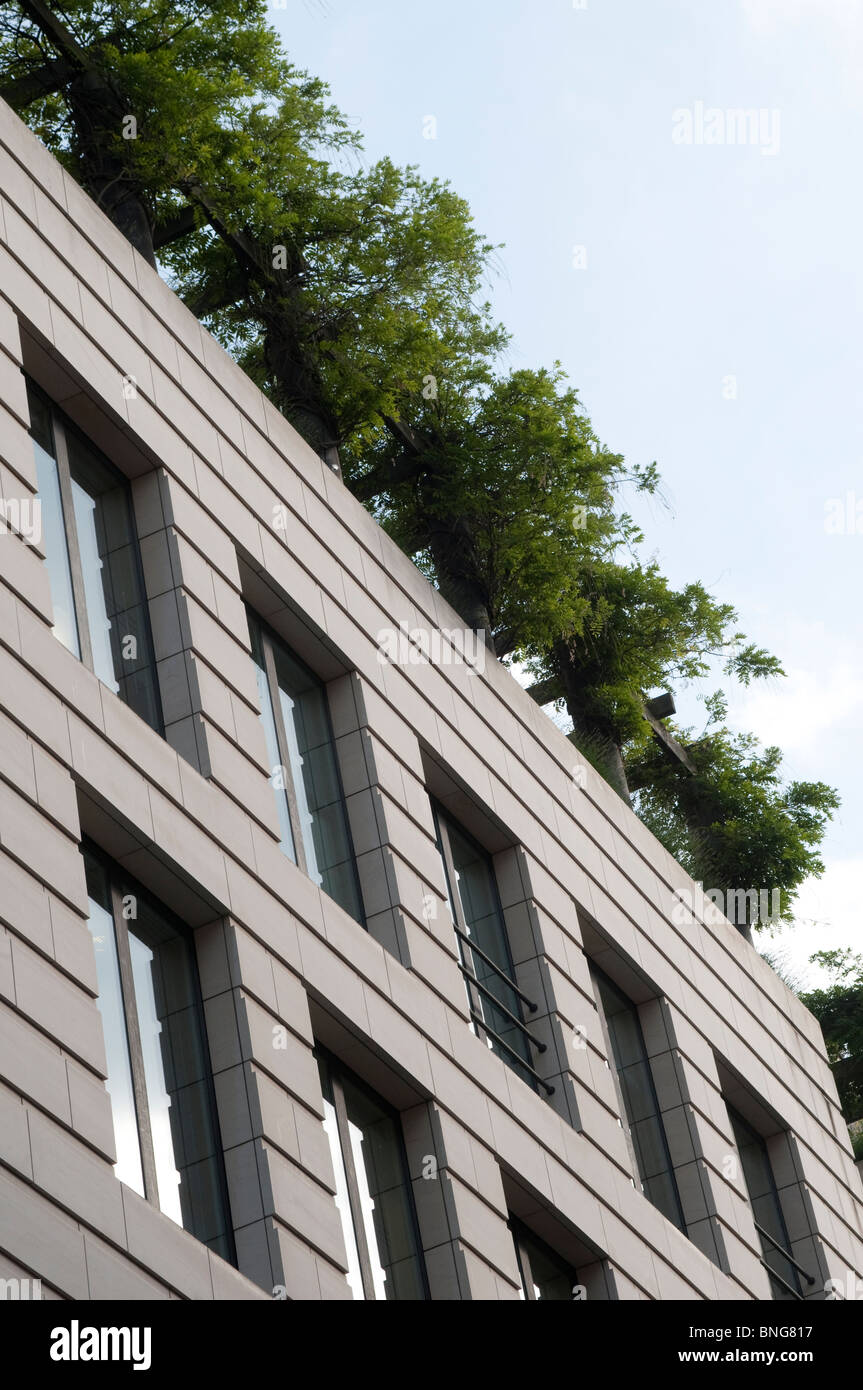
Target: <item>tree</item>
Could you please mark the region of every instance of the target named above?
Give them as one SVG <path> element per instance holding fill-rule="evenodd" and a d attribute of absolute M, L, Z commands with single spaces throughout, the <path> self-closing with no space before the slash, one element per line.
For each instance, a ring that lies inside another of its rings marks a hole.
<path fill-rule="evenodd" d="M 0 18 L 0 60 L 9 75 L 2 91 L 152 265 L 157 251 L 180 292 L 311 443 L 336 468 L 341 444 L 385 420 L 403 437 L 394 415 L 398 400 L 421 389 L 445 339 L 468 331 L 474 346 L 494 353 L 506 339 L 476 300 L 490 249 L 473 227 L 468 206 L 444 184 L 382 160 L 368 170 L 349 172 L 335 161 L 360 153 L 360 140 L 328 100 L 327 88 L 290 65 L 266 19 L 264 0 L 222 0 L 217 4 L 81 0 L 58 7 L 36 0 L 6 6 Z"/>
<path fill-rule="evenodd" d="M 699 582 L 673 591 L 655 562 L 622 564 L 613 554 L 593 557 L 579 576 L 581 591 L 590 605 L 591 618 L 581 633 L 562 634 L 549 648 L 530 651 L 531 667 L 538 681 L 531 691 L 541 704 L 562 699 L 572 720 L 574 743 L 627 801 L 630 788 L 624 748 L 645 738 L 644 692 L 708 675 L 712 658 L 724 657 L 726 673 L 744 681 L 782 672 L 777 661 L 735 632 L 737 616 L 731 605 L 717 603 Z M 641 485 L 652 487 L 656 477 L 651 472 Z"/>
<path fill-rule="evenodd" d="M 428 441 L 423 449 L 407 452 L 394 435 L 382 435 L 350 461 L 349 481 L 360 497 L 373 503 L 384 525 L 434 582 L 471 629 L 485 630 L 494 653 L 503 658 L 533 644 L 552 643 L 560 633 L 580 631 L 590 606 L 580 586 L 580 565 L 593 548 L 619 533 L 613 506 L 614 489 L 623 476 L 623 459 L 601 446 L 561 370 L 518 370 L 496 377 L 469 359 L 467 377 L 447 367 L 442 371 L 434 400 L 405 402 L 412 432 Z"/>
<path fill-rule="evenodd" d="M 123 0 L 68 0 L 62 6 L 39 0 L 23 0 L 0 8 L 0 68 L 5 73 L 0 95 L 17 110 L 146 259 L 153 265 L 159 245 L 197 225 L 197 210 L 171 196 L 172 174 L 190 160 L 195 164 L 219 159 L 219 139 L 252 103 L 272 100 L 287 84 L 302 94 L 321 127 L 333 121 L 323 104 L 324 87 L 295 72 L 281 54 L 276 34 L 265 23 L 265 0 L 217 0 L 213 3 Z"/>
<path fill-rule="evenodd" d="M 778 747 L 761 748 L 753 734 L 733 734 L 723 725 L 692 743 L 690 731 L 675 731 L 696 768 L 694 774 L 678 761 L 668 758 L 654 741 L 644 736 L 628 751 L 627 768 L 632 786 L 636 789 L 640 817 L 693 878 L 724 896 L 758 890 L 759 900 L 735 898 L 736 903 L 745 902 L 745 921 L 736 925 L 760 928 L 783 921 L 790 922 L 797 890 L 806 878 L 824 872 L 818 850 L 828 822 L 840 803 L 836 791 L 822 783 L 783 782 L 781 771 L 782 754 Z M 725 715 L 725 699 L 715 697 L 711 703 L 712 716 L 717 722 Z M 770 904 L 769 920 L 764 919 L 762 889 Z"/>
<path fill-rule="evenodd" d="M 830 985 L 801 995 L 802 1001 L 816 1017 L 821 1026 L 845 1117 L 852 1121 L 863 1119 L 863 956 L 853 953 L 850 948 L 818 952 L 812 960 L 828 969 L 833 977 Z"/>
<path fill-rule="evenodd" d="M 736 883 L 749 865 L 741 826 L 760 836 L 762 864 L 774 853 L 773 877 L 791 893 L 815 854 L 835 794 L 818 784 L 779 790 L 773 749 L 761 757 L 720 730 L 691 751 L 687 778 L 645 746 L 644 691 L 703 674 L 720 653 L 729 673 L 743 680 L 779 672 L 778 662 L 733 631 L 736 615 L 695 583 L 675 593 L 654 565 L 621 562 L 618 553 L 641 539 L 628 516 L 617 511 L 617 491 L 627 479 L 650 491 L 657 486 L 656 466 L 626 473 L 622 459 L 601 445 L 560 369 L 501 372 L 499 359 L 509 339 L 480 298 L 494 248 L 476 232 L 467 204 L 447 185 L 385 160 L 363 169 L 359 137 L 330 103 L 327 87 L 292 67 L 267 23 L 265 1 L 69 0 L 61 6 L 22 0 L 0 7 L 0 60 L 8 76 L 2 91 L 151 263 L 158 259 L 180 293 L 330 465 L 344 468 L 350 484 L 500 657 L 528 657 L 537 676 L 537 698 L 566 701 L 577 745 L 627 799 L 630 773 L 641 810 L 685 856 Z"/>
<path fill-rule="evenodd" d="M 461 358 L 494 357 L 507 339 L 479 299 L 490 248 L 474 229 L 467 205 L 445 184 L 383 160 L 368 169 L 349 174 L 320 159 L 302 169 L 305 136 L 288 134 L 284 111 L 258 112 L 233 134 L 234 146 L 206 187 L 191 179 L 185 185 L 188 195 L 200 202 L 213 230 L 167 248 L 163 258 L 180 294 L 317 450 L 334 463 L 345 446 L 359 448 L 379 430 L 390 430 L 401 448 L 421 449 L 424 443 L 400 422 L 405 403 L 436 387 L 437 373 L 455 370 Z"/>

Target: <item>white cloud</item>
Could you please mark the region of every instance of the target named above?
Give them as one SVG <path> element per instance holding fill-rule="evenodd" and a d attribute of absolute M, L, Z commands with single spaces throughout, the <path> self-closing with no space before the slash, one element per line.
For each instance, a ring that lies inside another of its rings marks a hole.
<path fill-rule="evenodd" d="M 818 755 L 826 760 L 827 745 L 834 739 L 847 743 L 850 734 L 863 729 L 863 668 L 856 663 L 843 661 L 831 667 L 813 670 L 789 666 L 786 679 L 754 686 L 734 700 L 733 721 L 738 728 L 752 730 L 766 745 L 778 744 L 788 755 L 808 757 Z"/>

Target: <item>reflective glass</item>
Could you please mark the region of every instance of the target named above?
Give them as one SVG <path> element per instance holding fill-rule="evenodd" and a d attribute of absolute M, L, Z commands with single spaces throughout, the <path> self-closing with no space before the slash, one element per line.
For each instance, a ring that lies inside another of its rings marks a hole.
<path fill-rule="evenodd" d="M 127 1030 L 111 904 L 110 886 L 101 864 L 84 853 L 89 903 L 89 929 L 94 943 L 99 994 L 96 1002 L 102 1019 L 108 1070 L 106 1086 L 111 1102 L 117 1157 L 115 1168 L 116 1176 L 143 1196 L 144 1184 Z"/>
<path fill-rule="evenodd" d="M 758 1231 L 762 1252 L 762 1256 L 768 1268 L 777 1274 L 799 1294 L 801 1290 L 798 1272 L 781 1251 L 790 1249 L 790 1244 L 766 1144 L 764 1140 L 734 1108 L 727 1106 L 755 1222 L 772 1240 Z M 771 1281 L 775 1300 L 794 1300 L 794 1295 L 774 1280 Z"/>
<path fill-rule="evenodd" d="M 38 496 L 41 503 L 43 535 L 54 619 L 53 630 L 58 639 L 80 660 L 80 647 L 74 602 L 69 555 L 52 430 L 50 413 L 40 397 L 31 390 L 28 395 L 37 474 Z"/>
<path fill-rule="evenodd" d="M 228 1260 L 233 1258 L 232 1237 L 224 1190 L 223 1168 L 196 965 L 190 936 L 147 896 L 118 876 L 114 882 L 118 918 L 112 908 L 111 873 L 98 856 L 85 851 L 90 908 L 90 928 L 96 947 L 100 1006 L 108 1055 L 109 1083 L 118 1149 L 118 1176 L 157 1203 L 162 1211 Z M 141 1147 L 149 1130 L 158 1193 L 145 1192 Z M 135 1065 L 141 1080 L 147 1123 L 142 1140 L 134 1098 Z M 133 979 L 128 998 L 122 992 L 121 954 Z M 134 1066 L 130 1049 L 137 1047 L 136 1033 L 140 1046 Z"/>
<path fill-rule="evenodd" d="M 291 780 L 309 876 L 360 923 L 364 921 L 355 864 L 324 686 L 277 638 L 270 636 L 278 685 L 280 711 L 288 747 L 289 766 L 285 771 Z M 258 670 L 258 682 L 269 757 L 274 768 L 280 765 L 275 719 L 266 674 L 263 633 L 259 624 L 250 614 L 250 630 L 253 654 Z M 297 863 L 285 780 L 274 779 L 284 851 Z"/>
<path fill-rule="evenodd" d="M 574 1288 L 578 1282 L 577 1273 L 571 1266 L 518 1222 L 513 1220 L 513 1230 L 520 1275 L 522 1282 L 521 1299 L 526 1299 L 530 1293 L 534 1301 L 572 1301 Z"/>
<path fill-rule="evenodd" d="M 519 1020 L 522 1016 L 519 996 L 508 982 L 514 973 L 492 862 L 488 853 L 439 810 L 437 810 L 439 848 L 443 862 L 453 921 L 458 922 L 452 893 L 457 892 L 468 936 L 478 946 L 476 952 L 459 937 L 458 948 L 463 965 L 490 993 L 486 993 L 465 981 L 470 1005 L 506 1044 L 507 1048 L 500 1046 L 495 1039 L 475 1028 L 493 1050 L 535 1089 L 536 1083 L 530 1073 L 519 1065 L 520 1058 L 530 1064 L 531 1057 L 529 1044 L 521 1028 L 496 1005 L 495 1000 Z M 455 884 L 450 883 L 441 838 L 442 833 L 447 833 L 455 874 Z M 479 949 L 497 966 L 498 971 L 478 954 Z"/>
<path fill-rule="evenodd" d="M 349 1269 L 348 1281 L 355 1298 L 364 1298 L 358 1250 L 359 1234 L 356 1223 L 360 1223 L 364 1248 L 367 1252 L 375 1300 L 422 1300 L 427 1296 L 416 1228 L 413 1200 L 398 1117 L 347 1073 L 323 1058 L 319 1060 L 325 1106 L 324 1126 L 330 1143 L 336 1179 L 336 1202 L 345 1236 Z M 336 1119 L 334 1078 L 344 1098 L 350 1150 L 349 1156 L 343 1153 Z M 356 1178 L 360 1211 L 352 1211 L 345 1165 L 349 1161 Z"/>
<path fill-rule="evenodd" d="M 617 1075 L 628 1128 L 644 1193 L 667 1218 L 685 1232 L 685 1225 L 677 1186 L 650 1066 L 636 1007 L 602 971 L 592 969 L 610 1040 L 613 1062 Z"/>
<path fill-rule="evenodd" d="M 95 673 L 151 726 L 159 730 L 160 722 L 153 653 L 146 602 L 140 572 L 137 543 L 133 527 L 128 482 L 108 467 L 71 427 L 67 431 L 74 507 Z"/>
<path fill-rule="evenodd" d="M 28 384 L 28 396 L 54 620 L 54 633 L 80 660 L 89 640 L 94 673 L 158 732 L 163 730 L 153 648 L 128 483 L 81 436 L 32 384 Z M 64 511 L 57 441 L 64 440 L 68 456 L 71 515 Z M 72 572 L 76 553 L 81 561 L 77 612 Z"/>

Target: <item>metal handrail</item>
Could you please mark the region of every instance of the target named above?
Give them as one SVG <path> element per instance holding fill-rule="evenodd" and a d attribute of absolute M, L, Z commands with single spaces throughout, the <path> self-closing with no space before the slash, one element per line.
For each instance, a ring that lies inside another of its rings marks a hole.
<path fill-rule="evenodd" d="M 555 1087 L 546 1081 L 539 1074 L 524 1058 L 493 1029 L 487 1023 L 475 1009 L 471 1008 L 470 1015 L 498 1045 L 504 1048 L 546 1091 L 549 1096 L 555 1093 Z"/>
<path fill-rule="evenodd" d="M 803 1275 L 809 1285 L 814 1286 L 817 1280 L 807 1272 L 805 1268 L 798 1263 L 785 1247 L 780 1244 L 763 1228 L 756 1222 L 754 1222 L 755 1228 L 759 1235 L 769 1241 L 799 1273 Z"/>
<path fill-rule="evenodd" d="M 478 988 L 485 996 L 491 1000 L 495 1007 L 520 1029 L 541 1054 L 547 1051 L 547 1045 L 532 1034 L 521 1019 L 507 1008 L 490 989 L 473 974 L 461 961 L 459 967 L 465 979 Z"/>
<path fill-rule="evenodd" d="M 459 939 L 463 941 L 510 986 L 514 992 L 530 1009 L 533 1014 L 538 1011 L 538 1005 L 528 998 L 497 963 L 477 946 L 473 940 L 456 925 L 454 924 L 455 933 Z"/>
<path fill-rule="evenodd" d="M 778 1283 L 798 1301 L 805 1301 L 802 1294 L 781 1277 L 762 1257 L 759 1261 L 768 1272 L 771 1278 Z"/>

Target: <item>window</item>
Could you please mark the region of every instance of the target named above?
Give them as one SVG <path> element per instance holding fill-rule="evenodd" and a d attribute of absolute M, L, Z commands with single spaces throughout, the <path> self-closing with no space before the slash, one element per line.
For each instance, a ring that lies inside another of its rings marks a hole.
<path fill-rule="evenodd" d="M 187 930 L 89 846 L 83 850 L 90 907 L 89 926 L 95 949 L 99 990 L 98 1007 L 102 1016 L 117 1155 L 116 1176 L 219 1254 L 233 1262 L 233 1245 L 202 1006 L 193 946 Z"/>
<path fill-rule="evenodd" d="M 30 413 L 56 637 L 157 732 L 162 732 L 162 720 L 149 621 L 129 487 L 126 479 L 103 458 L 32 383 L 28 383 Z"/>
<path fill-rule="evenodd" d="M 810 1286 L 816 1282 L 792 1257 L 789 1238 L 766 1142 L 738 1111 L 728 1104 L 727 1109 L 762 1250 L 762 1261 L 768 1272 L 774 1299 L 782 1301 L 800 1300 L 803 1296 L 799 1275 L 803 1273 Z"/>
<path fill-rule="evenodd" d="M 684 1232 L 686 1228 L 678 1189 L 637 1008 L 599 968 L 591 966 L 602 1015 L 607 1032 L 607 1045 L 614 1067 L 634 1158 L 644 1194 L 664 1215 Z"/>
<path fill-rule="evenodd" d="M 362 925 L 364 921 L 355 861 L 337 761 L 325 687 L 299 659 L 250 613 L 249 628 L 268 754 L 279 815 L 282 847 L 287 856 Z"/>
<path fill-rule="evenodd" d="M 324 1127 L 329 1143 L 336 1180 L 336 1205 L 340 1214 L 348 1260 L 348 1283 L 356 1300 L 423 1300 L 429 1296 L 422 1257 L 405 1150 L 398 1114 L 326 1054 L 318 1058 L 324 1099 Z"/>
<path fill-rule="evenodd" d="M 531 1047 L 544 1054 L 547 1046 L 533 1036 L 524 1024 L 523 1004 L 535 1013 L 537 1008 L 517 987 L 492 861 L 488 853 L 437 806 L 434 810 L 439 850 L 443 862 L 450 909 L 457 940 L 460 968 L 464 978 L 473 1031 L 484 1036 L 490 1049 L 536 1090 L 541 1085 L 550 1096 L 555 1089 L 540 1077 L 532 1065 Z"/>
<path fill-rule="evenodd" d="M 514 1217 L 510 1217 L 509 1223 L 513 1236 L 522 1288 L 520 1294 L 521 1300 L 534 1301 L 572 1301 L 578 1278 L 575 1270 Z"/>

